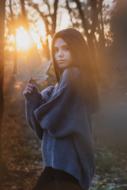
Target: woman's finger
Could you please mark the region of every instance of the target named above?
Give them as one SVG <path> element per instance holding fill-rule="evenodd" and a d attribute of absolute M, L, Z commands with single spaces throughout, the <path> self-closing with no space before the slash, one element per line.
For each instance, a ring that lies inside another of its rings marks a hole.
<path fill-rule="evenodd" d="M 31 87 L 27 87 L 26 90 L 33 91 L 35 89 Z"/>
<path fill-rule="evenodd" d="M 37 87 L 33 84 L 29 83 L 28 82 L 27 87 L 31 87 L 32 88 Z"/>
<path fill-rule="evenodd" d="M 29 94 L 33 92 L 33 89 L 29 88 L 27 88 L 23 91 L 23 95 L 26 95 L 28 92 Z"/>
<path fill-rule="evenodd" d="M 26 91 L 28 92 L 24 92 L 23 94 L 24 96 L 32 93 L 30 92 L 32 91 Z"/>
<path fill-rule="evenodd" d="M 31 91 L 32 93 L 33 89 L 34 88 L 27 87 L 24 89 L 24 92 Z"/>
<path fill-rule="evenodd" d="M 23 92 L 23 95 L 31 94 L 34 90 L 36 88 L 37 90 L 37 88 L 35 84 L 28 83 Z"/>

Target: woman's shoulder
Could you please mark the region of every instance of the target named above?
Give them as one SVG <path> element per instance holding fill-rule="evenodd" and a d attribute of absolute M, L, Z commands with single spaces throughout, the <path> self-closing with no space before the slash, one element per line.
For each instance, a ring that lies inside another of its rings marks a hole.
<path fill-rule="evenodd" d="M 74 66 L 70 67 L 69 67 L 65 69 L 64 68 L 63 75 L 63 76 L 68 77 L 66 76 L 71 76 L 72 74 L 72 77 L 76 77 L 80 75 L 80 69 L 78 67 Z"/>
<path fill-rule="evenodd" d="M 64 70 L 62 76 L 62 80 L 67 81 L 65 82 L 69 81 L 72 81 L 73 82 L 78 79 L 79 79 L 80 75 L 80 69 L 79 68 L 75 66 L 76 67 L 72 66 L 74 67 L 69 67 L 65 69 Z"/>
<path fill-rule="evenodd" d="M 80 71 L 78 67 L 69 67 L 65 69 L 64 70 L 62 74 L 59 86 L 60 88 L 63 87 L 61 88 L 66 87 L 70 87 L 68 88 L 75 86 L 76 86 L 76 83 L 77 85 L 80 77 Z"/>

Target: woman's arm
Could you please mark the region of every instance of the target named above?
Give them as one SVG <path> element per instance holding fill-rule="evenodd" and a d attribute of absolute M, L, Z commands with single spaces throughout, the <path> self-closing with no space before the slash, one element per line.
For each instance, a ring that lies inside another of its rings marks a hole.
<path fill-rule="evenodd" d="M 35 87 L 35 86 L 33 87 L 34 89 L 30 91 L 30 87 L 28 91 L 28 87 L 27 86 L 23 93 L 25 97 L 25 107 L 26 115 L 26 119 L 29 125 L 35 132 L 40 139 L 42 139 L 43 131 L 43 130 L 40 125 L 37 121 L 34 115 L 34 110 L 38 107 L 46 102 L 49 97 L 49 95 L 51 92 L 52 89 L 53 91 L 53 86 L 50 86 L 41 91 L 41 94 Z"/>
<path fill-rule="evenodd" d="M 75 108 L 76 105 L 75 98 L 77 98 L 79 99 L 77 91 L 77 82 L 79 78 L 79 70 L 76 68 L 71 68 L 67 69 L 66 69 L 63 74 L 61 83 L 59 84 L 60 88 L 59 87 L 55 95 L 50 98 L 47 102 L 36 109 L 35 108 L 34 114 L 37 120 L 42 128 L 49 131 L 50 134 L 55 136 L 56 137 L 62 137 L 72 133 L 76 130 L 78 129 L 76 128 L 74 128 L 73 122 L 74 122 L 72 117 L 71 116 L 71 112 L 73 112 Z M 69 126 L 65 125 L 66 121 L 68 122 L 68 120 L 70 124 Z M 75 116 L 76 118 L 76 113 Z"/>

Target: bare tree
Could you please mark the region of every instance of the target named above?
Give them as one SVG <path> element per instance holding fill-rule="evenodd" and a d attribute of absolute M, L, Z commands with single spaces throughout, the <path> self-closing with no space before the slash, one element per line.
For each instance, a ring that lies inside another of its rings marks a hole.
<path fill-rule="evenodd" d="M 52 4 L 46 0 L 44 0 L 42 3 L 42 8 L 44 5 L 47 9 L 46 13 L 45 11 L 44 13 L 43 9 L 40 9 L 38 4 L 32 3 L 28 4 L 31 6 L 40 14 L 40 16 L 42 19 L 45 25 L 46 35 L 48 37 L 49 34 L 52 37 L 54 34 L 56 30 L 57 22 L 57 12 L 58 8 L 59 0 L 54 0 L 53 4 Z M 47 37 L 46 44 L 45 43 L 46 48 L 44 49 L 47 49 L 47 57 L 51 56 L 49 54 L 49 44 L 48 39 Z"/>
<path fill-rule="evenodd" d="M 66 7 L 71 15 L 71 18 L 75 18 L 77 27 L 79 28 L 83 28 L 84 32 L 84 34 L 91 49 L 92 48 L 93 48 L 95 43 L 98 44 L 103 40 L 103 44 L 102 42 L 100 43 L 104 45 L 104 26 L 103 17 L 103 13 L 102 8 L 103 10 L 103 4 L 104 0 L 89 0 L 85 1 L 73 0 L 70 1 L 66 0 Z M 99 37 L 97 41 L 96 33 Z M 78 26 L 78 23 L 82 23 L 80 24 Z M 73 26 L 74 26 L 74 22 L 73 24 L 72 22 Z M 71 19 L 72 21 L 73 22 L 73 19 Z M 74 5 L 75 2 L 75 7 Z M 77 13 L 78 10 L 78 15 Z M 81 22 L 78 21 L 80 20 Z"/>
<path fill-rule="evenodd" d="M 127 67 L 127 29 L 127 10 L 126 12 L 127 5 L 127 1 L 121 0 L 122 1 L 114 0 L 115 4 L 114 9 L 112 13 L 111 22 L 111 30 L 113 38 L 113 42 L 111 47 L 110 52 L 112 52 L 112 58 L 111 63 L 113 70 L 113 71 L 117 76 L 117 83 L 121 85 L 125 85 L 124 86 L 123 90 L 127 85 L 127 73 L 126 75 Z"/>
<path fill-rule="evenodd" d="M 17 55 L 16 40 L 16 32 L 15 21 L 16 23 L 15 18 L 13 13 L 12 4 L 12 0 L 9 0 L 10 15 L 10 21 L 7 22 L 10 22 L 11 29 L 10 33 L 11 31 L 11 35 L 12 33 L 15 39 L 14 46 L 14 62 L 13 73 L 13 77 L 16 75 L 17 71 Z"/>
<path fill-rule="evenodd" d="M 25 5 L 25 0 L 20 0 L 21 10 L 21 16 L 20 14 L 21 19 L 21 23 L 28 31 L 29 26 L 27 16 Z"/>
<path fill-rule="evenodd" d="M 75 28 L 82 29 L 83 29 L 83 33 L 86 39 L 89 46 L 91 56 L 92 60 L 94 60 L 95 73 L 97 73 L 98 73 L 99 69 L 99 60 L 98 51 L 100 54 L 100 50 L 102 50 L 105 46 L 104 26 L 103 15 L 103 4 L 104 0 L 86 0 L 88 1 L 72 0 L 68 1 L 66 0 L 66 6 L 70 14 L 71 14 L 71 18 L 75 18 L 76 22 L 75 26 L 78 26 Z M 99 76 L 97 77 L 100 81 L 100 76 L 97 74 Z"/>

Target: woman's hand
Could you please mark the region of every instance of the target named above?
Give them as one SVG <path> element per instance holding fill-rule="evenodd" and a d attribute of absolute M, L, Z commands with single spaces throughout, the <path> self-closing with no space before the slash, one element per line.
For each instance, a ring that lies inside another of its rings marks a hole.
<path fill-rule="evenodd" d="M 26 86 L 24 90 L 23 89 L 23 94 L 25 97 L 32 96 L 34 93 L 34 95 L 39 93 L 38 89 L 36 85 L 29 82 Z"/>

